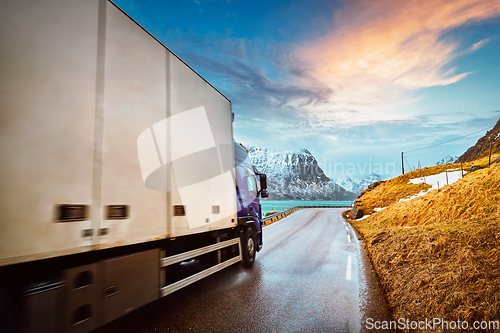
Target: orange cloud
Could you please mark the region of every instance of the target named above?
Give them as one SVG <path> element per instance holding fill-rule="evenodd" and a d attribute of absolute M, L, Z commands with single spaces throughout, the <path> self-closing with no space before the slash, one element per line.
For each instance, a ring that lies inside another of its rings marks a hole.
<path fill-rule="evenodd" d="M 456 43 L 439 39 L 444 33 L 456 27 L 494 17 L 500 16 L 500 0 L 435 0 L 431 1 L 413 0 L 357 0 L 347 2 L 345 7 L 335 14 L 335 26 L 330 35 L 295 49 L 295 59 L 305 65 L 311 72 L 313 77 L 329 85 L 335 92 L 333 99 L 338 107 L 350 105 L 358 105 L 357 109 L 365 109 L 361 105 L 386 101 L 400 97 L 406 90 L 454 83 L 466 77 L 469 73 L 457 74 L 455 69 L 443 70 L 444 66 L 459 55 Z M 469 50 L 474 51 L 485 44 L 487 39 L 473 45 Z"/>
<path fill-rule="evenodd" d="M 484 39 L 476 43 L 474 43 L 470 49 L 470 51 L 474 51 L 480 48 L 485 45 L 485 44 L 489 42 L 489 38 L 485 38 L 487 39 Z"/>

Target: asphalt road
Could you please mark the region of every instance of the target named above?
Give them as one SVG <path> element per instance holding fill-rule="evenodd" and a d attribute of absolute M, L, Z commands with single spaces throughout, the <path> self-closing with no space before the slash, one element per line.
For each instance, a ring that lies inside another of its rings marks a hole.
<path fill-rule="evenodd" d="M 366 319 L 371 318 L 375 321 L 390 320 L 390 316 L 375 275 L 355 233 L 349 225 L 344 222 L 341 213 L 343 209 L 325 209 L 306 209 L 295 212 L 286 218 L 264 228 L 264 247 L 258 254 L 253 268 L 247 269 L 239 263 L 135 311 L 99 329 L 98 332 L 292 332 L 367 332 Z"/>

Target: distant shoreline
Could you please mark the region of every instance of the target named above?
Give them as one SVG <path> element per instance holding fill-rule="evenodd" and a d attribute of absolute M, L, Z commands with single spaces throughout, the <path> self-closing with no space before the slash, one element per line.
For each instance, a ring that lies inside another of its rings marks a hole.
<path fill-rule="evenodd" d="M 296 206 L 314 206 L 337 207 L 344 207 L 347 205 L 351 205 L 354 201 L 338 201 L 316 200 L 262 200 L 261 203 L 262 211 L 262 215 L 272 211 L 283 211 Z"/>

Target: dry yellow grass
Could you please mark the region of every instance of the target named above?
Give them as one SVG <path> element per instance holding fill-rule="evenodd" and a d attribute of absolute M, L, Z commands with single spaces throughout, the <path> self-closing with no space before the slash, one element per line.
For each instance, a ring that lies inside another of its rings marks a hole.
<path fill-rule="evenodd" d="M 427 225 L 439 223 L 455 223 L 459 219 L 487 216 L 500 213 L 500 164 L 496 164 L 489 168 L 479 170 L 472 173 L 452 184 L 430 192 L 423 196 L 399 203 L 394 203 L 387 208 L 374 214 L 363 220 L 363 224 L 371 224 L 370 229 L 377 230 L 381 228 L 404 226 Z"/>
<path fill-rule="evenodd" d="M 420 177 L 417 171 L 386 182 L 358 199 L 357 205 L 369 211 L 376 207 L 388 207 L 363 220 L 353 221 L 353 226 L 363 235 L 369 254 L 392 309 L 394 319 L 407 318 L 413 320 L 439 318 L 447 320 L 467 320 L 471 325 L 474 320 L 500 320 L 500 162 L 488 168 L 472 172 L 453 184 L 431 192 L 421 197 L 399 203 L 398 200 L 421 191 L 410 184 L 405 187 L 409 179 Z M 426 175 L 439 173 L 447 169 L 458 166 L 443 166 L 427 168 Z M 488 157 L 464 165 L 464 169 L 488 163 Z"/>
<path fill-rule="evenodd" d="M 365 215 L 374 213 L 374 208 L 379 208 L 386 207 L 396 202 L 401 199 L 418 193 L 423 190 L 427 190 L 431 186 L 424 184 L 408 184 L 410 179 L 419 178 L 441 173 L 449 169 L 460 169 L 462 165 L 458 164 L 439 165 L 432 167 L 428 167 L 418 170 L 413 171 L 389 180 L 374 189 L 370 191 L 364 191 L 363 195 L 355 201 L 358 208 L 362 209 Z M 488 157 L 486 157 L 475 161 L 462 164 L 464 171 L 474 166 L 486 166 L 488 163 Z M 496 158 L 500 157 L 500 154 L 496 154 L 492 156 L 492 160 Z"/>
<path fill-rule="evenodd" d="M 467 321 L 472 325 L 473 321 L 481 321 L 500 320 L 500 225 L 498 216 L 485 220 L 461 222 L 460 228 L 451 224 L 413 227 L 415 228 L 395 228 L 373 235 L 367 240 L 371 258 L 392 309 L 394 319 L 405 318 L 412 320 L 442 318 L 449 321 L 458 319 Z"/>

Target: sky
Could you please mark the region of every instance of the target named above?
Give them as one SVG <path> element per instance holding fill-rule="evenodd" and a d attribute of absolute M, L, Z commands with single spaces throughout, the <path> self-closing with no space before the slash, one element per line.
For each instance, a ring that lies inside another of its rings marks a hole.
<path fill-rule="evenodd" d="M 116 4 L 232 101 L 235 118 L 233 125 L 235 141 L 279 151 L 307 149 L 314 155 L 328 177 L 335 178 L 344 175 L 359 179 L 375 171 L 386 178 L 401 175 L 401 152 L 405 152 L 405 169 L 433 165 L 445 156 L 462 154 L 497 123 L 500 116 L 500 1 L 496 0 L 365 0 L 116 0 Z"/>

